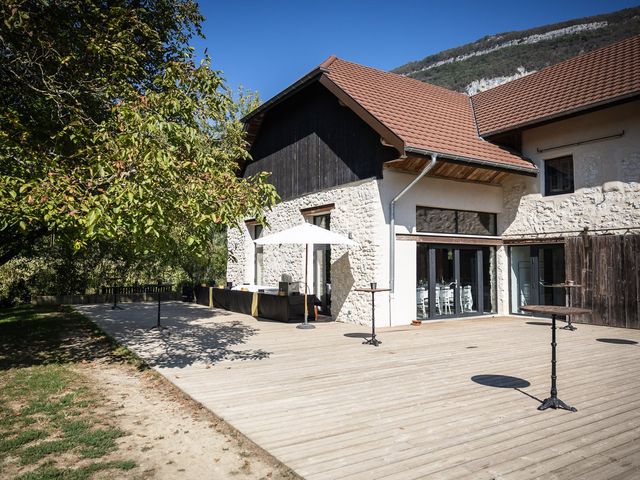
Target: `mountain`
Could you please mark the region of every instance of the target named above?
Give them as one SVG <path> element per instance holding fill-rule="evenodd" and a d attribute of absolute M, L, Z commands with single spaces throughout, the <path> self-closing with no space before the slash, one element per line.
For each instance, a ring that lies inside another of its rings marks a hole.
<path fill-rule="evenodd" d="M 453 90 L 473 94 L 528 74 L 571 57 L 593 50 L 640 33 L 640 6 L 611 13 L 577 19 L 543 26 L 527 30 L 508 32 L 484 37 L 472 43 L 446 50 L 417 61 L 411 62 L 393 70 L 393 72 Z"/>

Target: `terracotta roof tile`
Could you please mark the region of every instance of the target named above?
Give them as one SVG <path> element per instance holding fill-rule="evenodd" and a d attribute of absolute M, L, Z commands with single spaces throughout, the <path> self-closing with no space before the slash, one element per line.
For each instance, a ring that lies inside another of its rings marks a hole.
<path fill-rule="evenodd" d="M 479 137 L 475 124 L 470 100 L 468 96 L 406 77 L 353 63 L 332 56 L 321 65 L 328 78 L 403 141 L 407 149 L 411 147 L 451 156 L 463 157 L 507 166 L 536 170 L 532 163 L 494 144 L 487 142 Z"/>
<path fill-rule="evenodd" d="M 633 37 L 545 68 L 537 72 L 478 94 L 472 97 L 479 133 L 484 136 L 510 130 L 585 109 L 598 104 L 634 95 L 640 94 L 640 34 Z"/>

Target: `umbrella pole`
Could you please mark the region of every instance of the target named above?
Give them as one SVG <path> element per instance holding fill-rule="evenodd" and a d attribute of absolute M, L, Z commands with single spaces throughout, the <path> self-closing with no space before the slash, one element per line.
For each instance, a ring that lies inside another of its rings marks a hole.
<path fill-rule="evenodd" d="M 308 262 L 308 244 L 305 244 L 305 270 L 304 293 L 304 323 L 297 326 L 297 328 L 304 329 L 312 329 L 316 327 L 308 323 L 308 309 L 307 298 L 307 294 Z"/>

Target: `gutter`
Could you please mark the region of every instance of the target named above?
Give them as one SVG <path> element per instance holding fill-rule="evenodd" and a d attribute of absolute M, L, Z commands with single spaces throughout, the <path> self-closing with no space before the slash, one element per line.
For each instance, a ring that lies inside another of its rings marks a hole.
<path fill-rule="evenodd" d="M 389 286 L 390 290 L 389 303 L 389 327 L 392 323 L 392 307 L 395 289 L 395 248 L 396 244 L 395 231 L 395 203 L 418 183 L 435 165 L 437 160 L 437 153 L 430 153 L 431 161 L 427 163 L 418 176 L 393 198 L 390 203 L 390 245 L 389 249 L 390 257 L 390 277 Z"/>

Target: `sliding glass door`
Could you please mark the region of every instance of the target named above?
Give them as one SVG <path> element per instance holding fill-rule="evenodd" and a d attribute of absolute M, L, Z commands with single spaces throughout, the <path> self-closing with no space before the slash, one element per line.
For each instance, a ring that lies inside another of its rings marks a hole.
<path fill-rule="evenodd" d="M 471 315 L 486 313 L 493 311 L 495 286 L 494 261 L 495 252 L 493 247 L 488 247 L 417 244 L 417 274 L 416 295 L 417 319 L 425 319 Z"/>
<path fill-rule="evenodd" d="M 510 247 L 511 280 L 511 313 L 523 313 L 520 308 L 526 305 L 565 305 L 565 294 L 562 288 L 552 287 L 553 284 L 563 283 L 565 279 L 565 271 L 564 248 L 563 244 L 548 244 L 550 245 L 516 246 Z"/>

